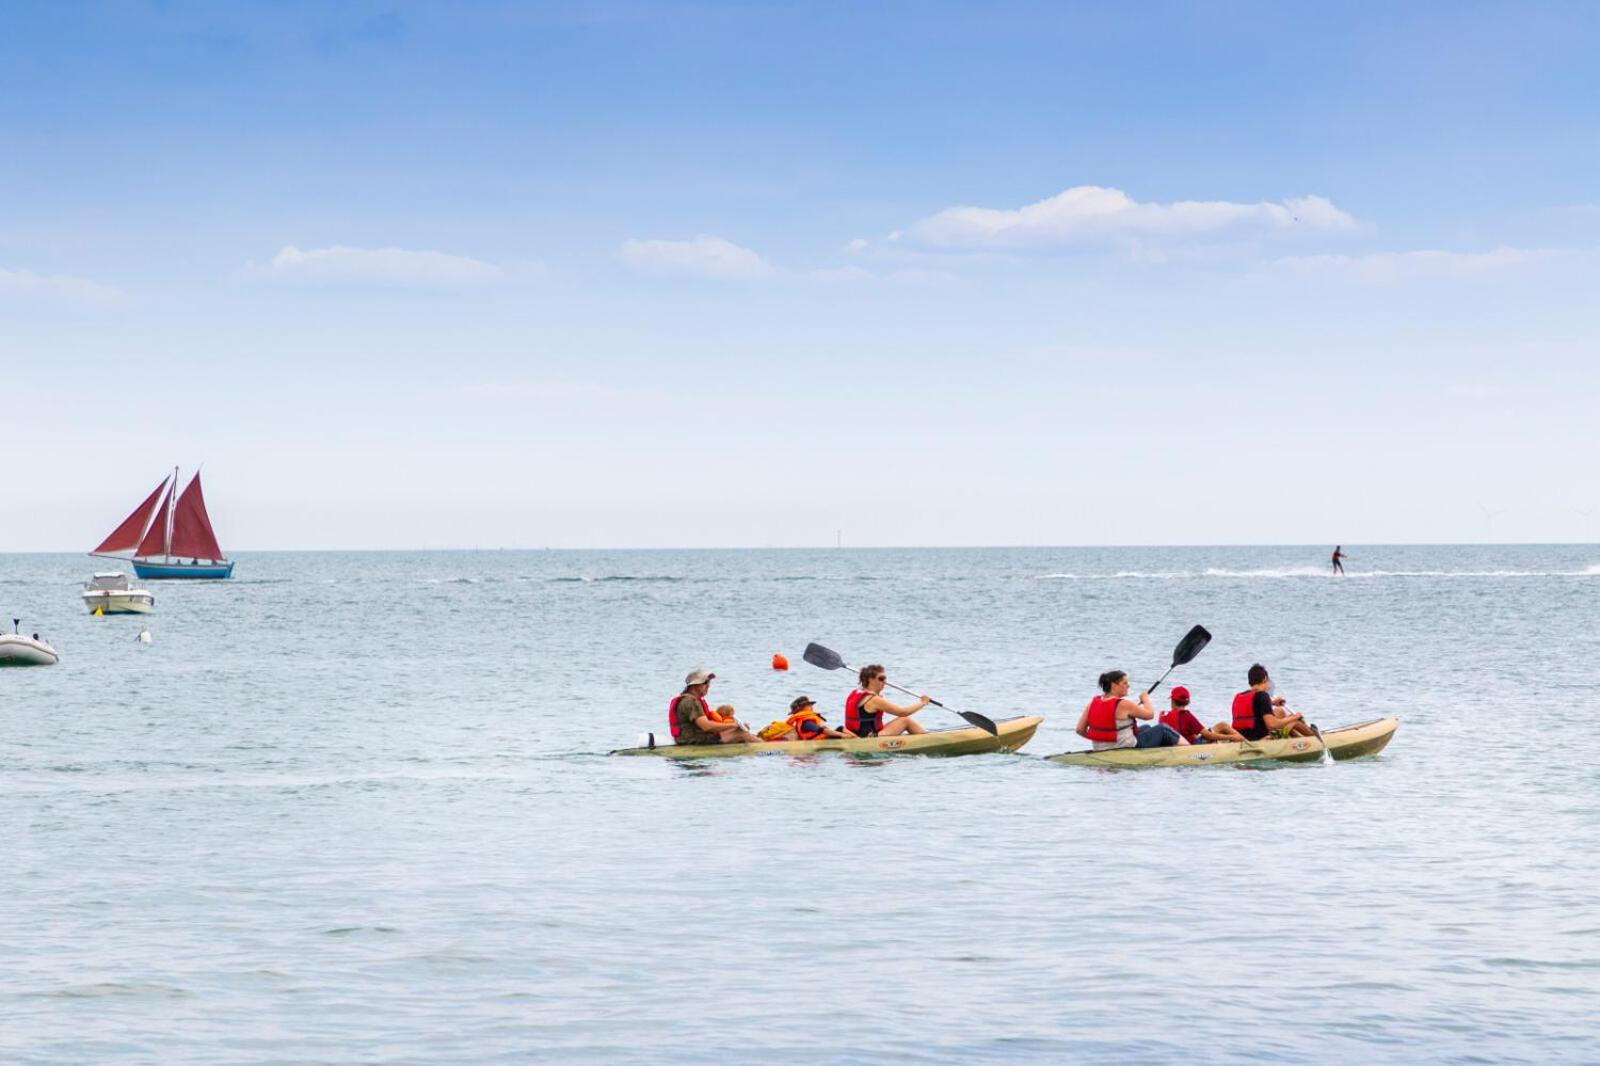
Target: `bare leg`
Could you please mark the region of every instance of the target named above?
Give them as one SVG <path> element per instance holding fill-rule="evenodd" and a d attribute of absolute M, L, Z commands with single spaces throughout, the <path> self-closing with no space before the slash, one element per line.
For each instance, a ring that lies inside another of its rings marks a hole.
<path fill-rule="evenodd" d="M 1211 732 L 1222 738 L 1222 742 L 1243 743 L 1246 739 L 1227 722 L 1219 722 L 1211 728 Z"/>
<path fill-rule="evenodd" d="M 886 723 L 880 731 L 879 736 L 892 736 L 902 734 L 921 734 L 927 731 L 911 717 L 905 716 L 903 717 L 896 717 Z"/>

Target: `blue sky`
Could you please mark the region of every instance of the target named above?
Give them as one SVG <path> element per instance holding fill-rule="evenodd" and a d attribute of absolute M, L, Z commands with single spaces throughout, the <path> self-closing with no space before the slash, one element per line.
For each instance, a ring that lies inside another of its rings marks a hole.
<path fill-rule="evenodd" d="M 0 47 L 0 424 L 21 456 L 0 496 L 0 549 L 77 549 L 98 541 L 173 463 L 204 465 L 219 536 L 231 548 L 768 545 L 859 544 L 1036 544 L 1574 540 L 1600 539 L 1594 418 L 1600 245 L 1600 8 L 1586 4 L 674 4 L 13 4 Z"/>

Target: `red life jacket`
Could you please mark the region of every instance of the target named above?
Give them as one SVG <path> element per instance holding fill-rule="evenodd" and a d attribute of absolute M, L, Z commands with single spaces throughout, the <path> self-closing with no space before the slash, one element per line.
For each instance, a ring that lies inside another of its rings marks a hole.
<path fill-rule="evenodd" d="M 1241 733 L 1257 729 L 1257 721 L 1253 710 L 1256 691 L 1252 689 L 1236 694 L 1233 700 L 1232 707 L 1232 726 Z"/>
<path fill-rule="evenodd" d="M 862 703 L 873 695 L 863 690 L 855 690 L 847 698 L 845 705 L 845 728 L 858 736 L 875 736 L 881 731 L 883 723 L 883 712 L 864 714 L 861 710 Z"/>
<path fill-rule="evenodd" d="M 676 740 L 680 734 L 681 724 L 675 710 L 678 703 L 688 693 L 681 693 L 669 702 L 669 723 L 672 737 Z M 713 720 L 720 720 L 720 718 L 712 712 L 707 701 L 704 697 L 696 697 L 700 703 L 704 716 Z"/>
<path fill-rule="evenodd" d="M 1205 727 L 1185 708 L 1174 708 L 1160 715 L 1159 722 L 1169 726 L 1186 739 L 1192 741 L 1203 732 Z"/>
<path fill-rule="evenodd" d="M 1116 711 L 1121 701 L 1120 697 L 1106 696 L 1092 698 L 1089 707 L 1085 731 L 1086 738 L 1095 742 L 1114 742 L 1119 739 L 1119 735 Z"/>

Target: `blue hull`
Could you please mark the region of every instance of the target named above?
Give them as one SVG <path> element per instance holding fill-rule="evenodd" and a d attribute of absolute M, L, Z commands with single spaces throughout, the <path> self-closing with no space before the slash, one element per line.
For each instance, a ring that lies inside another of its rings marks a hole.
<path fill-rule="evenodd" d="M 234 561 L 190 565 L 177 563 L 155 563 L 133 559 L 132 565 L 137 576 L 142 579 L 225 579 L 231 577 L 234 566 Z"/>

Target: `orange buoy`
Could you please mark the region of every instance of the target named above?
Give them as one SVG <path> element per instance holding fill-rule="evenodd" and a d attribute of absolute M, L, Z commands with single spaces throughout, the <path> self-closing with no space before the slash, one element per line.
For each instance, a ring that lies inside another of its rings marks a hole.
<path fill-rule="evenodd" d="M 772 668 L 775 670 L 789 670 L 789 663 L 786 657 L 780 653 L 774 653 L 772 660 Z"/>

